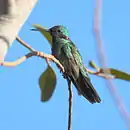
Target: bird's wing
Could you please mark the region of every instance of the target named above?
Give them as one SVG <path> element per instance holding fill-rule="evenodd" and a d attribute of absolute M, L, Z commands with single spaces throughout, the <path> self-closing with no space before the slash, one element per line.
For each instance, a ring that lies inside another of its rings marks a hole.
<path fill-rule="evenodd" d="M 90 79 L 86 71 L 86 69 L 82 62 L 82 59 L 80 54 L 78 50 L 72 42 L 71 43 L 65 44 L 62 49 L 63 49 L 62 52 L 67 58 L 64 63 L 65 70 L 66 70 L 68 75 L 79 92 L 80 93 L 87 99 L 92 103 L 99 102 L 101 101 L 100 96 L 99 98 L 98 94 L 91 83 Z M 69 51 L 66 51 L 67 50 Z"/>
<path fill-rule="evenodd" d="M 69 41 L 69 42 L 63 45 L 61 49 L 62 55 L 64 55 L 66 60 L 65 59 L 63 64 L 66 70 L 71 76 L 74 75 L 74 79 L 76 80 L 76 79 L 79 75 L 79 69 L 83 66 L 82 59 L 82 58 L 78 50 L 74 44 L 73 42 Z"/>

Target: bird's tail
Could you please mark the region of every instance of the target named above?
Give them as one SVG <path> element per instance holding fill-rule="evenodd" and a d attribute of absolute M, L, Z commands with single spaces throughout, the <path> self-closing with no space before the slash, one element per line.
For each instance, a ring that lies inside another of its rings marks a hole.
<path fill-rule="evenodd" d="M 85 75 L 80 69 L 79 76 L 75 82 L 74 80 L 74 83 L 76 87 L 79 91 L 89 102 L 93 104 L 93 103 L 97 103 L 95 102 L 100 103 L 101 101 L 101 100 L 98 94 L 91 83 L 91 82 L 87 74 L 87 71 Z"/>

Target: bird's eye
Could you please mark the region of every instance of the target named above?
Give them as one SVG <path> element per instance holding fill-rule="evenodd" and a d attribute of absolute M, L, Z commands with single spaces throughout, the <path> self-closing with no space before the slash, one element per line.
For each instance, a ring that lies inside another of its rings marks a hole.
<path fill-rule="evenodd" d="M 59 29 L 58 32 L 61 32 Z"/>

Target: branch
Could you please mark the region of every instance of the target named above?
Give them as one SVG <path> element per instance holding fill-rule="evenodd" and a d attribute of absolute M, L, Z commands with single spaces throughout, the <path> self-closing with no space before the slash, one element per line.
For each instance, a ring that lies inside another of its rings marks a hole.
<path fill-rule="evenodd" d="M 55 62 L 61 69 L 63 73 L 64 71 L 64 69 L 60 62 L 53 56 L 48 54 L 46 54 L 42 52 L 33 51 L 29 53 L 15 61 L 11 62 L 1 62 L 0 65 L 3 66 L 14 67 L 20 64 L 26 60 L 33 56 L 37 56 L 45 59 L 48 61 L 52 61 Z"/>
<path fill-rule="evenodd" d="M 103 68 L 107 68 L 107 65 L 105 53 L 104 49 L 103 42 L 100 35 L 100 16 L 101 8 L 102 0 L 96 0 L 96 5 L 94 17 L 94 26 L 93 24 L 94 28 L 93 29 L 95 38 L 97 43 L 98 57 L 100 62 L 103 67 Z M 116 88 L 112 81 L 110 80 L 106 80 L 106 84 L 109 91 L 112 97 L 114 102 L 118 109 L 120 114 L 123 118 L 125 122 L 127 127 L 128 127 L 129 130 L 130 128 L 130 117 L 127 111 L 125 105 L 124 107 L 124 103 L 123 103 L 121 98 L 117 92 L 115 88 Z"/>
<path fill-rule="evenodd" d="M 0 65 L 3 66 L 14 67 L 20 64 L 26 60 L 33 56 L 37 56 L 42 58 L 46 60 L 46 61 L 48 65 L 48 61 L 52 61 L 53 62 L 60 68 L 62 72 L 64 72 L 64 68 L 60 62 L 52 55 L 48 54 L 46 54 L 42 52 L 35 51 L 35 49 L 34 49 L 25 42 L 19 37 L 17 36 L 16 40 L 22 45 L 24 46 L 31 51 L 32 52 L 30 52 L 24 56 L 15 61 L 11 62 L 0 62 Z"/>
<path fill-rule="evenodd" d="M 68 84 L 69 98 L 69 103 L 68 116 L 68 130 L 71 130 L 72 118 L 72 97 L 73 99 L 72 88 L 71 82 L 72 81 L 68 80 Z"/>
<path fill-rule="evenodd" d="M 96 71 L 93 71 L 86 68 L 86 71 L 90 74 L 94 75 L 107 79 L 114 79 L 115 77 L 111 75 L 106 74 L 103 72 L 107 71 L 105 69 L 103 70 L 100 69 Z"/>
<path fill-rule="evenodd" d="M 19 43 L 31 51 L 35 51 L 35 49 L 34 49 L 29 45 L 25 42 L 18 36 L 17 35 L 16 39 Z"/>

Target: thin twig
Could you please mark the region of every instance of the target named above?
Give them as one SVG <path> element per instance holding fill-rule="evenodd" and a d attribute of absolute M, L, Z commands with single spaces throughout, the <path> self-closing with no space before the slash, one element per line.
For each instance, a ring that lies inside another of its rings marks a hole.
<path fill-rule="evenodd" d="M 102 0 L 96 0 L 96 5 L 94 17 L 94 35 L 96 39 L 97 44 L 98 56 L 100 62 L 103 67 L 103 68 L 107 68 L 107 65 L 105 53 L 104 49 L 103 42 L 100 35 L 100 16 Z M 106 80 L 107 87 L 112 97 L 114 102 L 118 109 L 120 114 L 123 118 L 125 122 L 128 129 L 130 129 L 130 117 L 123 102 L 121 98 L 117 92 L 115 88 L 116 88 L 111 80 Z"/>
<path fill-rule="evenodd" d="M 16 39 L 19 43 L 31 51 L 35 51 L 35 49 L 34 49 L 29 45 L 25 42 L 18 36 L 17 35 Z"/>
<path fill-rule="evenodd" d="M 64 72 L 64 68 L 60 62 L 52 55 L 48 54 L 46 54 L 42 52 L 35 51 L 35 49 L 34 49 L 20 38 L 20 37 L 17 36 L 16 39 L 19 43 L 31 51 L 31 52 L 22 57 L 15 61 L 11 62 L 6 62 L 4 61 L 0 62 L 0 65 L 3 66 L 14 67 L 20 64 L 29 58 L 33 56 L 37 56 L 45 59 L 48 65 L 48 61 L 54 61 L 52 62 L 56 63 L 56 65 L 60 68 L 62 72 Z"/>
<path fill-rule="evenodd" d="M 72 97 L 73 99 L 72 89 L 72 85 L 70 80 L 68 80 L 68 84 L 69 98 L 69 103 L 68 116 L 68 130 L 71 130 L 72 118 L 72 99 L 73 101 Z"/>
<path fill-rule="evenodd" d="M 64 72 L 64 68 L 60 62 L 52 55 L 43 53 L 44 52 L 39 52 L 37 51 L 29 45 L 18 36 L 17 35 L 16 39 L 19 43 L 31 51 L 34 52 L 32 56 L 38 56 L 45 59 L 47 64 L 49 64 L 48 60 L 49 61 L 52 61 L 56 63 L 59 68 L 60 68 L 62 72 Z M 20 59 L 18 60 L 15 62 L 13 63 L 17 63 L 17 61 L 20 61 L 21 61 L 22 64 L 22 60 L 23 58 L 24 60 L 30 57 L 25 56 L 24 55 L 22 59 L 21 57 L 21 60 Z"/>
<path fill-rule="evenodd" d="M 90 74 L 94 75 L 107 79 L 114 79 L 115 77 L 111 75 L 108 75 L 99 70 L 95 71 L 90 70 L 86 68 L 86 71 Z"/>
<path fill-rule="evenodd" d="M 29 53 L 15 61 L 11 62 L 0 62 L 0 65 L 3 66 L 14 67 L 20 64 L 26 60 L 33 56 L 37 56 L 43 58 L 47 60 L 47 62 L 50 61 L 52 61 L 56 63 L 60 68 L 62 72 L 64 72 L 64 68 L 60 62 L 52 55 L 43 53 L 44 52 L 41 52 L 33 51 Z"/>

